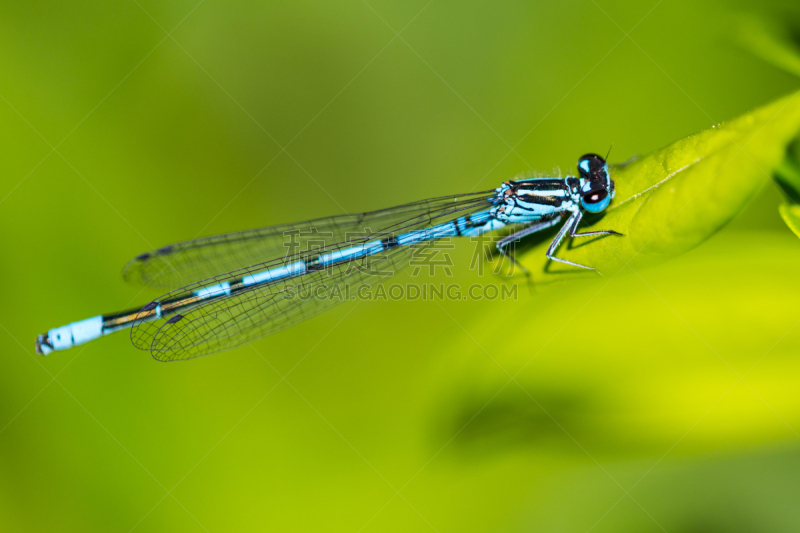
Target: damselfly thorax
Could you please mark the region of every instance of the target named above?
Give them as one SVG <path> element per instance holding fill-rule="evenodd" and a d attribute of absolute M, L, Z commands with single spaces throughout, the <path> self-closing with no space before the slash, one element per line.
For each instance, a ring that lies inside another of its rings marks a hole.
<path fill-rule="evenodd" d="M 493 210 L 493 215 L 499 220 L 507 224 L 524 224 L 537 220 L 554 216 L 567 211 L 573 210 L 579 200 L 578 191 L 580 181 L 576 178 L 569 177 L 564 179 L 540 178 L 505 182 L 501 187 L 496 190 L 496 201 L 500 204 Z"/>

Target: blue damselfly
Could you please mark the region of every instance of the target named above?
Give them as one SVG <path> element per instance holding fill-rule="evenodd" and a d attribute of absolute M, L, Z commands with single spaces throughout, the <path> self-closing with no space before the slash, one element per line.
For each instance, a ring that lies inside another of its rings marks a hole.
<path fill-rule="evenodd" d="M 510 226 L 522 229 L 497 241 L 496 250 L 520 267 L 507 248 L 517 240 L 565 221 L 547 250 L 547 258 L 573 266 L 592 269 L 553 255 L 564 237 L 619 234 L 611 229 L 576 233 L 584 212 L 598 213 L 606 209 L 615 194 L 606 159 L 596 154 L 586 154 L 578 160 L 579 176 L 533 178 L 507 181 L 494 190 L 428 199 L 368 213 L 338 215 L 294 224 L 280 225 L 182 242 L 139 255 L 128 263 L 123 274 L 126 280 L 172 290 L 141 308 L 109 315 L 102 315 L 50 330 L 36 339 L 36 351 L 44 355 L 80 344 L 118 330 L 129 329 L 132 343 L 161 361 L 182 360 L 226 350 L 295 325 L 339 303 L 342 299 L 328 298 L 300 299 L 285 297 L 299 288 L 311 287 L 334 291 L 344 283 L 374 285 L 386 279 L 358 266 L 358 261 L 379 257 L 395 274 L 406 265 L 413 249 L 447 237 L 474 237 Z"/>

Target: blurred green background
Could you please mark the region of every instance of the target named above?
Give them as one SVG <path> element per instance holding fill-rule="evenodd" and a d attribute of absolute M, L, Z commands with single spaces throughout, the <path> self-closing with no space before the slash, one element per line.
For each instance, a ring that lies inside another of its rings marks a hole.
<path fill-rule="evenodd" d="M 384 301 L 349 304 L 247 347 L 186 363 L 158 364 L 120 333 L 44 359 L 33 353 L 34 335 L 69 322 L 146 303 L 159 292 L 125 285 L 118 275 L 126 260 L 143 251 L 183 239 L 350 211 L 372 210 L 422 198 L 488 188 L 526 170 L 572 172 L 578 155 L 613 147 L 612 162 L 655 149 L 798 89 L 798 79 L 759 60 L 735 44 L 743 16 L 800 21 L 796 2 L 712 3 L 700 0 L 513 2 L 406 1 L 262 2 L 115 0 L 105 2 L 0 2 L 0 348 L 0 531 L 45 531 L 797 531 L 800 527 L 800 372 L 798 319 L 800 244 L 778 216 L 779 191 L 769 186 L 723 231 L 693 251 L 650 269 L 571 283 L 531 294 L 521 285 L 519 301 Z M 468 268 L 473 246 L 466 241 L 453 250 L 454 279 L 441 275 L 432 282 L 489 283 Z"/>

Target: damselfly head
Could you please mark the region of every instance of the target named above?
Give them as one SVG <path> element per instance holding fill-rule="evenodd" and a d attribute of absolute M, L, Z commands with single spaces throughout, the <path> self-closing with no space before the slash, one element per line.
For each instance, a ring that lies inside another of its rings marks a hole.
<path fill-rule="evenodd" d="M 584 209 L 589 212 L 596 213 L 603 211 L 609 204 L 614 195 L 614 182 L 610 178 L 607 162 L 604 158 L 596 154 L 586 154 L 579 159 L 578 168 L 580 176 L 581 188 L 581 204 Z"/>

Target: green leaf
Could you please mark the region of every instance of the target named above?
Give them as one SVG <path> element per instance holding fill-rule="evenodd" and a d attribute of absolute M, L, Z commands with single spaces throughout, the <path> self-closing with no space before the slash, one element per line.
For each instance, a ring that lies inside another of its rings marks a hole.
<path fill-rule="evenodd" d="M 800 76 L 800 46 L 785 20 L 780 22 L 772 19 L 749 14 L 738 19 L 738 43 L 747 50 L 772 65 L 796 76 Z M 787 148 L 785 160 L 775 170 L 774 178 L 791 203 L 800 203 L 800 136 Z M 790 207 L 781 207 L 781 215 L 792 230 L 797 234 L 797 226 L 790 223 Z"/>
<path fill-rule="evenodd" d="M 564 241 L 556 256 L 593 267 L 603 274 L 612 274 L 629 262 L 635 264 L 659 262 L 687 251 L 706 240 L 735 216 L 771 178 L 777 167 L 784 161 L 787 147 L 800 131 L 800 93 L 794 93 L 733 120 L 681 140 L 630 163 L 611 167 L 611 176 L 616 185 L 616 195 L 610 207 L 600 217 L 586 218 L 579 231 L 611 229 L 621 232 L 624 236 L 587 237 Z M 531 248 L 517 251 L 517 259 L 532 271 L 537 282 L 546 283 L 596 274 L 547 260 L 545 252 L 555 231 L 541 236 L 541 240 Z"/>
<path fill-rule="evenodd" d="M 783 219 L 789 228 L 800 238 L 800 205 L 788 204 L 789 203 L 779 206 L 779 211 Z"/>
<path fill-rule="evenodd" d="M 773 177 L 788 199 L 790 203 L 800 204 L 800 138 L 797 138 L 787 151 L 785 159 L 776 169 Z"/>

